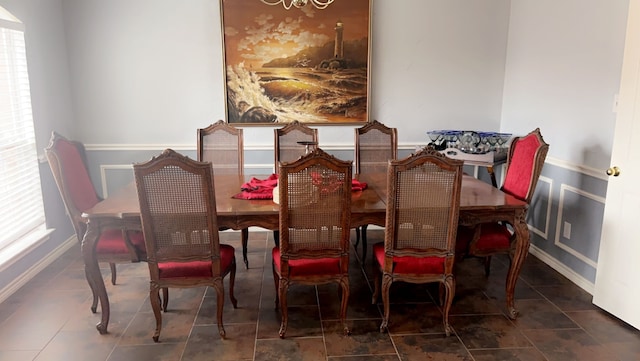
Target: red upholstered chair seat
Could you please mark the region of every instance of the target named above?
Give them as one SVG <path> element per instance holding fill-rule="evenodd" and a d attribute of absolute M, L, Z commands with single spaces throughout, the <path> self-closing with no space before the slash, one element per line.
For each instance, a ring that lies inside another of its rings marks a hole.
<path fill-rule="evenodd" d="M 420 257 L 404 256 L 402 257 L 394 256 L 393 261 L 394 264 L 393 269 L 393 274 L 442 274 L 444 271 L 444 257 Z M 374 258 L 382 268 L 384 264 L 385 255 L 384 244 L 385 243 L 381 242 L 373 245 Z"/>
<path fill-rule="evenodd" d="M 476 244 L 476 249 L 480 251 L 485 250 L 505 250 L 510 248 L 510 240 L 512 235 L 506 226 L 498 223 L 485 223 L 481 225 L 481 232 Z"/>
<path fill-rule="evenodd" d="M 96 254 L 129 254 L 129 250 L 125 243 L 121 229 L 109 229 L 102 232 L 96 246 Z M 130 231 L 128 234 L 130 240 L 133 245 L 139 252 L 139 254 L 146 254 L 143 232 Z"/>
<path fill-rule="evenodd" d="M 340 258 L 321 258 L 319 259 L 299 259 L 289 260 L 290 277 L 303 276 L 311 276 L 320 275 L 324 276 L 341 273 L 340 266 Z M 272 251 L 272 255 L 276 269 L 280 272 L 281 266 L 280 251 L 279 247 L 274 247 Z"/>
<path fill-rule="evenodd" d="M 158 266 L 160 279 L 179 278 L 208 278 L 212 277 L 212 271 L 211 262 L 207 261 L 193 261 L 191 262 L 172 262 L 158 263 Z M 221 272 L 224 274 L 227 269 L 231 266 L 234 260 L 235 248 L 229 245 L 220 244 L 220 252 Z"/>
<path fill-rule="evenodd" d="M 510 248 L 512 235 L 507 226 L 496 222 L 484 223 L 480 225 L 480 233 L 477 240 L 473 245 L 474 249 L 469 249 L 475 233 L 475 228 L 466 227 L 462 226 L 458 227 L 456 249 L 456 254 L 461 257 L 469 253 L 476 255 L 480 255 L 489 254 L 497 252 L 502 253 L 507 252 Z"/>

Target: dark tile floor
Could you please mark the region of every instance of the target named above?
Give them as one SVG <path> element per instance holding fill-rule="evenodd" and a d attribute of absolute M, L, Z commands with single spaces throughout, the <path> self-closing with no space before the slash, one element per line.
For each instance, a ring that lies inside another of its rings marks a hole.
<path fill-rule="evenodd" d="M 448 337 L 444 335 L 440 310 L 434 302 L 435 287 L 399 283 L 392 286 L 392 307 L 389 333 L 379 333 L 380 305 L 371 305 L 371 259 L 362 268 L 354 252 L 351 264 L 351 292 L 348 315 L 352 336 L 343 336 L 337 318 L 338 293 L 335 285 L 315 287 L 293 286 L 288 294 L 290 321 L 286 339 L 278 339 L 279 314 L 274 308 L 274 288 L 268 251 L 273 243 L 270 232 L 251 232 L 249 253 L 250 270 L 242 268 L 239 233 L 223 232 L 223 240 L 235 246 L 238 263 L 235 292 L 240 307 L 233 310 L 227 296 L 224 313 L 226 340 L 220 339 L 215 322 L 215 291 L 203 289 L 171 289 L 169 311 L 165 314 L 160 344 L 151 341 L 155 323 L 148 299 L 148 269 L 145 263 L 119 265 L 117 286 L 106 285 L 112 305 L 108 335 L 99 335 L 94 326 L 101 316 L 90 312 L 91 295 L 85 279 L 79 248 L 75 247 L 0 305 L 0 361 L 23 360 L 266 360 L 483 360 L 640 360 L 640 332 L 615 319 L 591 304 L 591 296 L 534 257 L 528 256 L 517 287 L 516 303 L 521 316 L 513 322 L 505 316 L 504 285 L 507 258 L 494 258 L 490 277 L 484 277 L 482 263 L 476 259 L 468 259 L 458 264 L 457 292 L 450 318 L 455 333 Z M 370 244 L 382 239 L 382 231 L 369 229 Z"/>

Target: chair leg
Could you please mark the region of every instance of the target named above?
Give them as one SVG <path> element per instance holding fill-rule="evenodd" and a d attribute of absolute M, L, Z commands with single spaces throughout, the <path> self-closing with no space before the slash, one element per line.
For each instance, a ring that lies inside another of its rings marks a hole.
<path fill-rule="evenodd" d="M 488 277 L 490 273 L 491 257 L 492 256 L 486 256 L 484 259 L 485 276 L 487 276 Z"/>
<path fill-rule="evenodd" d="M 247 255 L 248 239 L 248 228 L 245 228 L 241 230 L 241 235 L 242 247 L 243 259 L 245 266 L 246 270 L 247 269 L 249 268 Z"/>
<path fill-rule="evenodd" d="M 354 245 L 355 250 L 357 251 L 358 246 L 360 242 L 361 232 L 361 227 L 357 227 L 355 228 L 356 236 L 356 241 Z"/>
<path fill-rule="evenodd" d="M 380 332 L 388 331 L 388 325 L 390 310 L 390 306 L 389 293 L 391 285 L 393 281 L 391 276 L 385 273 L 382 277 L 382 287 L 381 293 L 382 291 L 383 307 L 384 311 L 383 316 L 383 320 L 380 326 Z"/>
<path fill-rule="evenodd" d="M 447 291 L 445 283 L 439 283 L 438 298 L 439 306 L 443 307 L 446 305 L 446 301 Z"/>
<path fill-rule="evenodd" d="M 288 284 L 287 280 L 280 278 L 278 291 L 280 304 L 281 314 L 281 326 L 279 332 L 279 338 L 284 339 L 286 331 L 288 324 L 288 319 L 287 298 Z"/>
<path fill-rule="evenodd" d="M 162 326 L 162 317 L 160 307 L 160 302 L 159 289 L 157 286 L 151 285 L 150 288 L 150 292 L 149 297 L 152 308 L 156 321 L 156 328 L 153 337 L 154 342 L 158 342 Z"/>
<path fill-rule="evenodd" d="M 232 263 L 229 278 L 229 296 L 234 309 L 237 309 L 237 300 L 234 295 L 235 276 L 236 274 L 236 265 L 235 258 Z"/>
<path fill-rule="evenodd" d="M 376 260 L 374 260 L 375 265 L 374 266 L 374 289 L 371 302 L 375 305 L 378 301 L 379 295 L 380 295 L 381 277 L 382 276 L 381 271 Z"/>
<path fill-rule="evenodd" d="M 225 339 L 226 333 L 224 329 L 222 317 L 223 313 L 224 303 L 224 286 L 221 278 L 218 278 L 214 283 L 213 287 L 215 288 L 217 296 L 217 305 L 216 314 L 219 334 L 222 339 Z"/>
<path fill-rule="evenodd" d="M 275 268 L 275 264 L 272 259 L 272 270 L 276 294 L 275 301 L 275 309 L 277 310 L 279 306 L 279 291 L 278 293 L 279 287 L 279 275 L 276 270 Z"/>
<path fill-rule="evenodd" d="M 340 282 L 342 296 L 341 299 L 341 310 L 340 317 L 343 327 L 344 336 L 352 334 L 348 327 L 346 320 L 346 315 L 348 303 L 349 293 L 350 292 L 349 287 L 349 282 L 348 278 L 343 278 Z"/>
<path fill-rule="evenodd" d="M 109 263 L 111 272 L 111 281 L 112 285 L 115 285 L 116 283 L 116 279 L 117 275 L 116 270 L 116 264 L 114 263 Z"/>
<path fill-rule="evenodd" d="M 163 312 L 167 312 L 169 297 L 169 295 L 168 288 L 164 287 L 166 288 L 162 288 L 162 309 L 165 311 Z"/>
<path fill-rule="evenodd" d="M 449 313 L 453 300 L 455 292 L 455 280 L 453 276 L 449 274 L 446 278 L 443 284 L 442 284 L 445 291 L 443 309 L 443 321 L 445 333 L 447 337 L 451 335 L 452 329 L 449 323 L 449 318 L 448 320 Z"/>
<path fill-rule="evenodd" d="M 280 242 L 279 241 L 279 230 L 275 230 L 274 229 L 273 234 L 274 239 L 275 247 L 279 247 Z"/>

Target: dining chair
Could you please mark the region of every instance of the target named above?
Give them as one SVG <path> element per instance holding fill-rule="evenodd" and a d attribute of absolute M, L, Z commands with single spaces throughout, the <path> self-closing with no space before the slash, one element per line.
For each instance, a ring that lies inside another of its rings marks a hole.
<path fill-rule="evenodd" d="M 318 141 L 318 132 L 316 128 L 311 128 L 295 120 L 283 127 L 274 129 L 274 164 L 275 174 L 279 173 L 279 162 L 290 162 L 296 160 L 310 151 L 317 147 Z M 279 230 L 273 231 L 274 242 L 277 247 L 279 244 Z"/>
<path fill-rule="evenodd" d="M 279 172 L 278 166 L 279 162 L 289 162 L 297 160 L 301 156 L 305 155 L 310 148 L 309 147 L 299 143 L 300 142 L 305 142 L 314 143 L 310 145 L 317 145 L 318 139 L 318 133 L 317 129 L 308 127 L 296 120 L 281 128 L 274 129 L 274 150 L 275 160 L 274 164 L 275 168 L 275 173 Z"/>
<path fill-rule="evenodd" d="M 217 294 L 217 324 L 220 337 L 225 338 L 222 316 L 224 303 L 224 277 L 229 274 L 229 294 L 233 307 L 237 309 L 237 301 L 234 295 L 234 288 L 236 265 L 233 246 L 219 243 L 213 173 L 211 164 L 190 159 L 168 148 L 160 155 L 147 162 L 134 164 L 134 173 L 139 202 L 150 276 L 150 301 L 156 321 L 156 327 L 153 337 L 154 342 L 158 342 L 162 326 L 162 320 L 159 290 L 173 287 L 186 288 L 210 286 L 214 288 Z M 165 297 L 163 308 L 166 312 L 168 299 Z"/>
<path fill-rule="evenodd" d="M 354 129 L 355 135 L 355 160 L 356 174 L 386 173 L 389 160 L 397 159 L 397 129 L 388 127 L 376 120 L 374 120 L 361 127 Z M 356 239 L 355 248 L 357 248 L 362 237 L 362 262 L 366 261 L 367 245 L 367 240 L 366 236 L 367 224 L 359 228 L 356 228 Z"/>
<path fill-rule="evenodd" d="M 537 128 L 525 136 L 514 138 L 509 146 L 505 178 L 501 190 L 529 204 L 533 196 L 549 147 L 542 137 L 540 129 Z M 458 232 L 459 258 L 467 256 L 483 257 L 485 262 L 485 275 L 489 275 L 490 271 L 491 255 L 506 254 L 512 255 L 515 236 L 512 231 L 513 227 L 506 222 L 494 223 L 482 223 L 474 227 L 467 227 L 461 226 Z"/>
<path fill-rule="evenodd" d="M 244 174 L 243 137 L 243 130 L 232 126 L 221 120 L 204 128 L 197 129 L 198 141 L 197 146 L 198 160 L 211 162 L 213 168 L 214 174 Z"/>
<path fill-rule="evenodd" d="M 340 318 L 345 336 L 350 333 L 346 320 L 347 303 L 349 296 L 349 277 L 348 273 L 352 175 L 352 163 L 340 160 L 317 148 L 309 154 L 293 162 L 280 164 L 279 192 L 280 244 L 272 249 L 273 273 L 276 290 L 276 308 L 280 307 L 281 317 L 280 338 L 284 338 L 288 323 L 287 294 L 289 286 L 293 284 L 314 285 L 329 283 L 338 283 L 341 293 Z"/>
<path fill-rule="evenodd" d="M 243 136 L 243 130 L 232 126 L 222 120 L 220 120 L 204 128 L 197 129 L 197 157 L 198 161 L 207 161 L 212 163 L 214 174 L 235 174 L 244 175 Z M 247 253 L 248 245 L 248 228 L 241 229 L 241 236 L 243 259 L 246 268 L 249 268 Z"/>
<path fill-rule="evenodd" d="M 84 145 L 80 142 L 70 140 L 54 131 L 51 136 L 49 144 L 44 150 L 55 181 L 68 215 L 72 223 L 78 241 L 82 242 L 87 229 L 87 220 L 82 217 L 83 212 L 95 206 L 102 199 L 97 193 L 88 171 L 88 164 Z M 117 277 L 116 264 L 144 261 L 146 256 L 143 234 L 139 231 L 127 231 L 122 228 L 103 229 L 96 244 L 95 251 L 98 262 L 108 262 L 111 270 L 111 283 L 115 286 Z M 96 313 L 98 298 L 88 277 L 86 278 L 93 292 L 92 312 Z"/>
<path fill-rule="evenodd" d="M 383 242 L 373 245 L 375 283 L 372 304 L 376 303 L 381 292 L 384 311 L 380 332 L 388 331 L 391 304 L 389 295 L 392 283 L 398 281 L 420 284 L 440 282 L 440 300 L 442 307 L 444 329 L 447 336 L 451 333 L 448 317 L 455 291 L 455 280 L 453 272 L 455 257 L 455 246 L 459 212 L 463 161 L 447 158 L 430 146 L 404 159 L 390 161 L 387 174 L 386 228 Z"/>

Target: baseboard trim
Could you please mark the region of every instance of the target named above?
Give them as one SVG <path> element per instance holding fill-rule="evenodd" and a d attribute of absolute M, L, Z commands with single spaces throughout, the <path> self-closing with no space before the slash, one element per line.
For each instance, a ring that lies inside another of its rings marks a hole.
<path fill-rule="evenodd" d="M 577 273 L 548 254 L 532 244 L 529 251 L 530 253 L 538 258 L 543 262 L 558 272 L 588 293 L 593 295 L 595 286 L 594 284 Z"/>
<path fill-rule="evenodd" d="M 40 272 L 77 243 L 76 237 L 72 236 L 57 247 L 38 262 L 31 266 L 28 270 L 17 277 L 0 291 L 0 303 L 4 302 L 4 301 L 17 291 Z"/>

